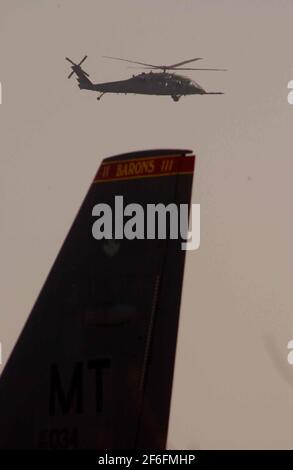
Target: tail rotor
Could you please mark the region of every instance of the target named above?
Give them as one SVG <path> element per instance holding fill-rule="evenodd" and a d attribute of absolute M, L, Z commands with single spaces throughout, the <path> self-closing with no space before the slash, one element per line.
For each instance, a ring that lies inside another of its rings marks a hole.
<path fill-rule="evenodd" d="M 84 74 L 85 75 L 89 77 L 89 74 L 82 69 L 81 67 L 82 63 L 86 60 L 87 56 L 86 54 L 81 61 L 77 64 L 73 62 L 70 58 L 66 57 L 65 59 L 72 64 L 72 72 L 68 75 L 68 79 L 72 77 L 72 75 L 78 71 L 78 70 L 83 72 Z"/>

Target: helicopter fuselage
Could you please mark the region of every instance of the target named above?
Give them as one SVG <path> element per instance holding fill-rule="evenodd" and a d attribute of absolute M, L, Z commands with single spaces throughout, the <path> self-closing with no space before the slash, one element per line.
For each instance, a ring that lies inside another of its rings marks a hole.
<path fill-rule="evenodd" d="M 162 72 L 164 73 L 143 73 L 126 80 L 94 84 L 91 89 L 103 93 L 126 93 L 156 95 L 164 95 L 179 96 L 193 94 L 206 94 L 205 90 L 200 85 L 186 77 L 175 74 L 171 74 Z"/>

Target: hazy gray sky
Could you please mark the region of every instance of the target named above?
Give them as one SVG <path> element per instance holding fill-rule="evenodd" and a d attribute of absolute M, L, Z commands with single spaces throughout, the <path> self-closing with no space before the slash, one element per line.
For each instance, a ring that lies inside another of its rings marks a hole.
<path fill-rule="evenodd" d="M 293 78 L 292 45 L 293 2 L 289 0 L 82 0 L 0 0 L 0 80 L 3 86 L 3 103 L 0 107 L 0 194 L 1 228 L 0 338 L 5 361 L 27 317 L 101 159 L 114 154 L 139 149 L 163 147 L 192 148 L 198 156 L 192 201 L 201 204 L 201 248 L 188 254 L 184 287 L 169 437 L 170 445 L 175 448 L 292 447 L 293 367 L 287 364 L 287 341 L 293 339 L 292 294 L 293 265 L 292 254 L 292 187 L 293 107 L 287 104 L 287 82 Z M 107 95 L 98 103 L 94 93 L 78 90 L 75 78 L 67 80 L 69 69 L 65 55 L 78 62 L 87 53 L 89 57 L 83 66 L 95 82 L 127 78 L 132 72 L 121 62 L 106 61 L 104 54 L 154 63 L 171 63 L 198 56 L 203 58 L 202 67 L 228 67 L 227 73 L 189 72 L 206 90 L 226 92 L 223 96 L 197 96 L 182 98 L 177 104 L 167 97 Z"/>

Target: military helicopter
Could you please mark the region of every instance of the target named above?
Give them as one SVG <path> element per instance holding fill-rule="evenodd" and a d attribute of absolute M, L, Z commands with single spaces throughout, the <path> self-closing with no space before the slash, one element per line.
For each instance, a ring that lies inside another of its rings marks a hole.
<path fill-rule="evenodd" d="M 182 96 L 191 95 L 207 95 L 224 94 L 221 92 L 206 92 L 203 87 L 189 78 L 173 72 L 181 70 L 214 71 L 224 71 L 227 69 L 203 68 L 190 68 L 181 66 L 203 59 L 201 58 L 195 58 L 187 60 L 170 65 L 156 65 L 134 61 L 116 57 L 104 56 L 106 58 L 125 62 L 138 65 L 141 68 L 151 70 L 147 73 L 143 72 L 128 79 L 124 80 L 95 84 L 90 81 L 88 73 L 83 70 L 81 66 L 88 56 L 86 55 L 79 63 L 75 63 L 66 56 L 66 60 L 72 64 L 71 68 L 72 70 L 68 77 L 69 78 L 76 73 L 79 88 L 99 92 L 98 101 L 105 93 L 114 93 L 156 95 L 165 95 L 170 96 L 176 103 Z"/>

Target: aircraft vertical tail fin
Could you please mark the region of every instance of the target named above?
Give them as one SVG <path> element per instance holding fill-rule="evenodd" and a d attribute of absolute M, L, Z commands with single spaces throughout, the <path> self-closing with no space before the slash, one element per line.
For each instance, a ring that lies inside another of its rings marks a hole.
<path fill-rule="evenodd" d="M 138 203 L 145 210 L 149 204 L 189 204 L 193 177 L 194 157 L 186 150 L 156 150 L 121 155 L 104 160 L 67 236 L 4 370 L 0 379 L 0 449 L 164 449 L 166 443 L 185 254 L 182 250 L 180 239 L 137 238 L 129 239 L 116 232 L 111 239 L 98 239 L 93 236 L 96 222 L 102 230 L 111 227 L 109 220 L 97 218 L 97 204 L 101 204 L 105 214 L 109 209 L 115 209 L 115 218 L 121 221 L 120 205 L 128 206 L 128 222 L 133 203 Z"/>
<path fill-rule="evenodd" d="M 66 57 L 66 60 L 72 64 L 71 68 L 72 72 L 68 75 L 68 78 L 71 78 L 75 73 L 77 76 L 78 83 L 80 89 L 87 89 L 92 90 L 93 88 L 93 84 L 89 78 L 89 74 L 82 69 L 81 64 L 86 60 L 87 56 L 87 54 L 78 64 L 74 63 L 70 58 Z"/>

